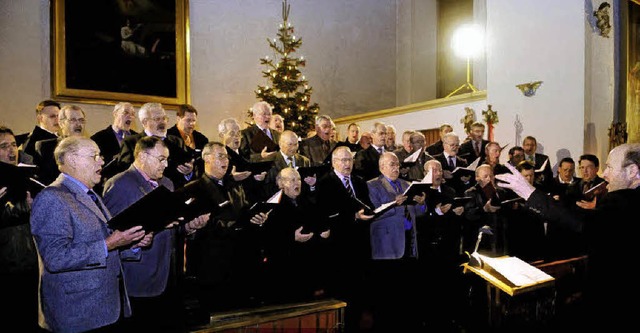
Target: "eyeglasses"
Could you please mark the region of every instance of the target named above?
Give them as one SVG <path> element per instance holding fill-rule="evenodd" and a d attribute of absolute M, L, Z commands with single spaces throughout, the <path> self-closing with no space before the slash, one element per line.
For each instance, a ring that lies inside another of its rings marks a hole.
<path fill-rule="evenodd" d="M 97 162 L 104 159 L 104 158 L 100 153 L 96 153 L 92 155 L 79 155 L 85 157 L 89 157 L 93 159 L 93 160 Z"/>
<path fill-rule="evenodd" d="M 0 149 L 2 150 L 6 150 L 12 148 L 17 148 L 17 144 L 16 142 L 12 142 L 10 143 L 6 143 L 0 144 Z"/>
<path fill-rule="evenodd" d="M 151 120 L 155 122 L 159 122 L 168 121 L 168 117 L 166 116 L 162 116 L 164 117 L 158 117 L 150 118 Z"/>
<path fill-rule="evenodd" d="M 65 120 L 71 123 L 77 123 L 84 124 L 86 123 L 86 119 L 84 118 L 72 118 L 68 119 L 66 118 L 61 120 Z"/>
<path fill-rule="evenodd" d="M 164 164 L 162 163 L 167 163 L 168 165 L 168 158 L 164 156 L 160 155 L 161 156 L 157 156 L 147 152 L 144 153 L 150 156 L 155 158 L 159 163 Z"/>
<path fill-rule="evenodd" d="M 353 161 L 353 158 L 335 158 L 333 159 L 342 163 L 349 163 Z"/>

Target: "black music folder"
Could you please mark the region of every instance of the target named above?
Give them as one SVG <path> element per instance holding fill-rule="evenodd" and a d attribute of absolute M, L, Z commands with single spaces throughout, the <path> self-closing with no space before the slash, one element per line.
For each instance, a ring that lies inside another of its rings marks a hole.
<path fill-rule="evenodd" d="M 329 164 L 321 164 L 321 165 L 305 167 L 297 167 L 296 169 L 299 173 L 301 177 L 301 179 L 303 179 L 307 177 L 312 177 L 314 176 L 318 178 L 327 173 L 331 170 L 331 165 Z"/>
<path fill-rule="evenodd" d="M 35 195 L 42 188 L 39 183 L 33 181 L 33 178 L 36 171 L 36 165 L 26 165 L 22 164 L 17 166 L 9 163 L 0 162 L 0 184 L 0 188 L 6 187 L 7 191 L 2 202 L 9 200 L 20 200 L 24 199 L 27 191 L 31 191 L 32 199 Z"/>
<path fill-rule="evenodd" d="M 147 232 L 157 232 L 165 229 L 167 225 L 175 221 L 185 223 L 191 220 L 200 214 L 190 217 L 195 213 L 191 210 L 190 203 L 181 200 L 182 196 L 172 192 L 162 185 L 156 188 L 125 209 L 108 221 L 109 226 L 113 229 L 124 231 L 132 227 L 140 225 Z"/>
<path fill-rule="evenodd" d="M 251 150 L 255 152 L 261 152 L 266 146 L 267 152 L 278 151 L 280 147 L 270 138 L 262 131 L 257 131 L 255 135 L 252 137 L 250 145 Z"/>
<path fill-rule="evenodd" d="M 252 175 L 256 175 L 261 173 L 264 172 L 269 172 L 273 166 L 274 162 L 273 160 L 269 161 L 251 162 L 246 165 L 245 165 L 248 171 L 251 171 Z"/>
<path fill-rule="evenodd" d="M 413 205 L 417 203 L 412 198 L 417 195 L 420 196 L 424 193 L 428 196 L 432 190 L 431 188 L 432 184 L 430 183 L 414 181 L 410 183 L 410 186 L 402 194 L 408 197 L 404 204 L 407 205 Z"/>

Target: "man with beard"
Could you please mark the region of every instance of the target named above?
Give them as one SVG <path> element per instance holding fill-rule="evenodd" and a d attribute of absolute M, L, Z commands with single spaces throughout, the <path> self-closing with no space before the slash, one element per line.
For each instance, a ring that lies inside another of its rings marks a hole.
<path fill-rule="evenodd" d="M 43 140 L 36 143 L 35 148 L 34 163 L 39 167 L 37 175 L 39 181 L 46 185 L 50 184 L 60 174 L 54 156 L 54 150 L 58 143 L 64 138 L 72 136 L 85 137 L 85 132 L 86 120 L 85 113 L 81 107 L 76 105 L 65 105 L 59 112 L 58 117 L 61 130 L 61 134 L 59 138 Z"/>
<path fill-rule="evenodd" d="M 194 161 L 190 154 L 186 150 L 184 142 L 182 138 L 167 134 L 168 119 L 164 107 L 159 103 L 146 103 L 138 110 L 138 117 L 144 129 L 143 132 L 125 138 L 120 153 L 117 158 L 116 162 L 112 163 L 110 168 L 105 169 L 105 180 L 114 175 L 127 169 L 134 162 L 134 151 L 136 142 L 141 138 L 145 136 L 154 136 L 162 138 L 169 150 L 169 155 L 168 166 L 165 170 L 165 174 L 174 184 L 176 188 L 182 187 L 186 182 L 192 178 L 193 166 Z"/>
<path fill-rule="evenodd" d="M 95 133 L 90 137 L 99 147 L 105 161 L 105 165 L 107 165 L 119 154 L 123 142 L 126 137 L 137 134 L 132 128 L 136 115 L 134 107 L 131 103 L 125 102 L 120 102 L 115 105 L 112 113 L 113 117 L 113 123 L 107 126 L 106 128 Z"/>

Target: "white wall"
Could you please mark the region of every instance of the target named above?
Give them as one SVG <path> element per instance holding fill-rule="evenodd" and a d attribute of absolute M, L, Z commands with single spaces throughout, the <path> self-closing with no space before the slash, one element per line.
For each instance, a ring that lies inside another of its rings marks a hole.
<path fill-rule="evenodd" d="M 540 0 L 532 1 L 488 0 L 487 5 L 487 103 L 493 105 L 493 109 L 498 111 L 500 122 L 496 128 L 496 141 L 521 145 L 523 136 L 532 135 L 537 138 L 540 150 L 549 156 L 553 165 L 566 154 L 576 158 L 583 153 L 584 142 L 585 78 L 585 27 L 584 0 Z M 525 97 L 515 85 L 539 80 L 544 81 L 534 97 Z M 516 118 L 522 123 L 522 132 L 518 137 L 520 141 L 516 143 Z"/>

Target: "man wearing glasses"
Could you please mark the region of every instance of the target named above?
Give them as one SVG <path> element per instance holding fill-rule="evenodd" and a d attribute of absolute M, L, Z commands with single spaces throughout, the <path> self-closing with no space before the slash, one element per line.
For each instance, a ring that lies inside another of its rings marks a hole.
<path fill-rule="evenodd" d="M 118 331 L 114 326 L 124 317 L 131 315 L 128 298 L 122 284 L 122 273 L 119 249 L 149 246 L 151 240 L 138 225 L 124 231 L 108 229 L 107 222 L 112 216 L 92 188 L 102 179 L 100 173 L 104 162 L 101 158 L 98 146 L 88 138 L 70 136 L 60 141 L 55 150 L 54 155 L 61 173 L 53 183 L 40 192 L 33 202 L 30 223 L 41 265 L 40 274 L 40 292 L 39 297 L 40 325 L 47 330 L 57 332 L 77 332 L 109 327 Z"/>
<path fill-rule="evenodd" d="M 122 264 L 128 293 L 130 297 L 133 314 L 130 323 L 130 330 L 159 330 L 163 328 L 179 329 L 183 323 L 179 318 L 181 311 L 181 301 L 178 297 L 176 281 L 178 277 L 175 273 L 182 269 L 181 265 L 182 261 L 172 255 L 176 251 L 175 244 L 181 244 L 175 238 L 193 233 L 207 222 L 208 214 L 196 218 L 180 227 L 171 227 L 156 233 L 152 233 L 153 241 L 151 245 L 143 250 L 125 250 L 121 252 Z M 169 151 L 166 145 L 160 138 L 153 136 L 146 136 L 137 141 L 134 153 L 135 159 L 130 168 L 106 181 L 104 197 L 106 206 L 112 214 L 116 215 L 159 186 L 163 186 L 173 191 L 173 184 L 163 173 L 168 164 Z"/>
<path fill-rule="evenodd" d="M 60 172 L 58 169 L 54 156 L 54 150 L 58 143 L 64 138 L 74 136 L 81 137 L 85 137 L 86 118 L 85 113 L 81 107 L 77 105 L 65 105 L 58 114 L 58 121 L 61 132 L 61 137 L 38 141 L 35 145 L 35 149 L 34 162 L 39 168 L 37 175 L 38 180 L 46 186 L 56 179 Z"/>

